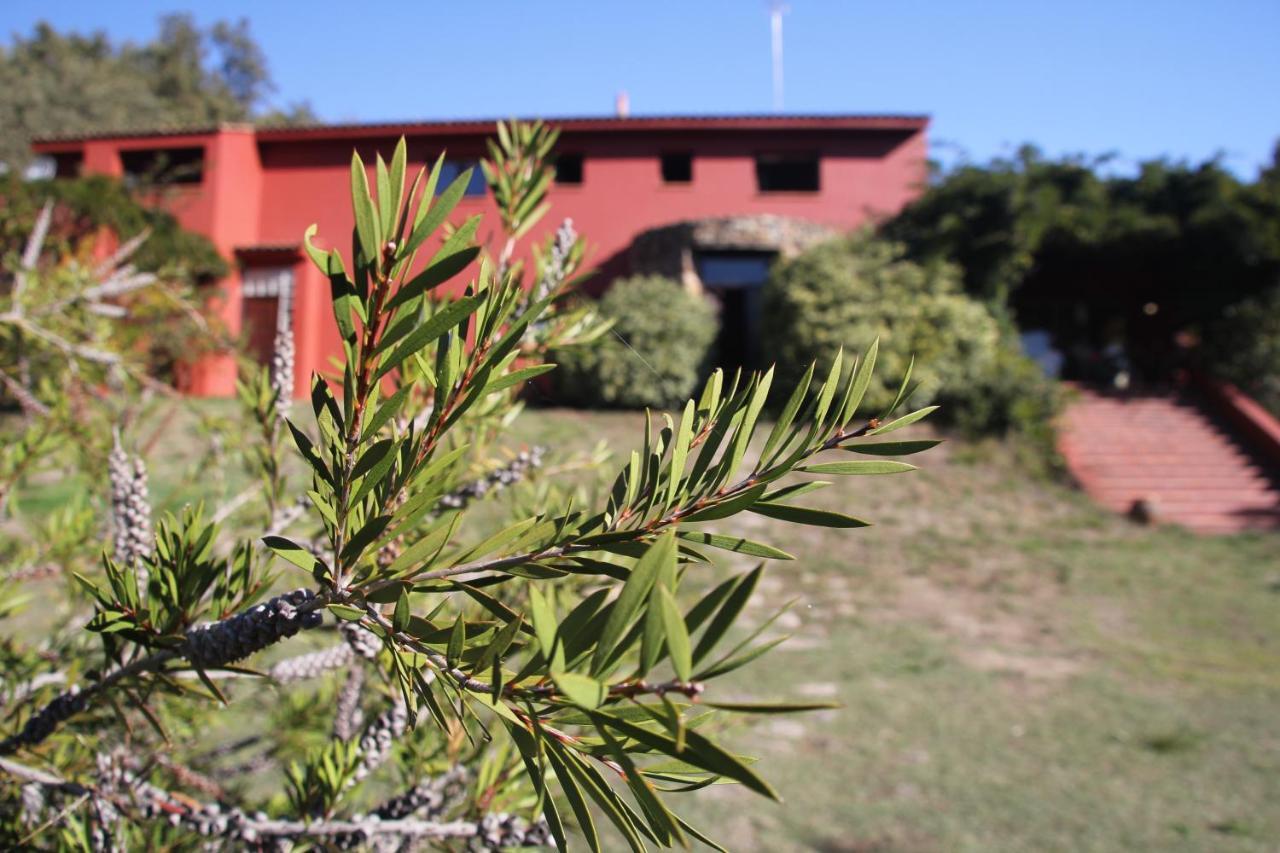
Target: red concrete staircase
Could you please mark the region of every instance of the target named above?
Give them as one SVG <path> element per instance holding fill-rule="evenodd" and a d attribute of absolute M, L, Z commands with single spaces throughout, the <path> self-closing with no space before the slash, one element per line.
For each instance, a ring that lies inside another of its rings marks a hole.
<path fill-rule="evenodd" d="M 1266 464 L 1211 414 L 1201 399 L 1185 391 L 1149 395 L 1108 393 L 1079 388 L 1076 399 L 1062 416 L 1058 445 L 1073 475 L 1088 494 L 1103 505 L 1122 513 L 1148 513 L 1154 521 L 1178 524 L 1204 533 L 1228 533 L 1261 529 L 1280 529 L 1280 482 Z"/>

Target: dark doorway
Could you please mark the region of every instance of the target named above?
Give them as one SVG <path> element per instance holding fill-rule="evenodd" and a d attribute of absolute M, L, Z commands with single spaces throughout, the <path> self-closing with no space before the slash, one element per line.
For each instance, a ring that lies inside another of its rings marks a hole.
<path fill-rule="evenodd" d="M 695 266 L 706 291 L 718 304 L 720 315 L 720 327 L 714 356 L 716 365 L 730 372 L 736 369 L 750 370 L 760 366 L 762 359 L 760 342 L 761 295 L 775 252 L 700 251 L 695 253 Z"/>
<path fill-rule="evenodd" d="M 245 297 L 242 301 L 242 333 L 246 342 L 246 350 L 251 357 L 260 364 L 267 365 L 271 363 L 278 326 L 279 297 Z"/>

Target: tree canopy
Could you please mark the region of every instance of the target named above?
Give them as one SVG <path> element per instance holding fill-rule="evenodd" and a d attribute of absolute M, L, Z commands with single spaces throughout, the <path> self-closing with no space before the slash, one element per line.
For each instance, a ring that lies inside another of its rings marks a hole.
<path fill-rule="evenodd" d="M 1037 280 L 1106 270 L 1108 275 L 1157 281 L 1165 299 L 1196 299 L 1210 290 L 1222 305 L 1272 284 L 1280 271 L 1280 145 L 1272 165 L 1253 182 L 1242 181 L 1213 159 L 1200 164 L 1159 160 L 1143 162 L 1132 176 L 1105 175 L 1106 158 L 1069 157 L 1049 160 L 1034 146 L 1024 146 L 1014 157 L 964 165 L 940 174 L 921 198 L 884 226 L 886 234 L 906 244 L 916 259 L 945 259 L 961 264 L 968 291 L 1000 306 Z"/>
<path fill-rule="evenodd" d="M 162 17 L 157 38 L 147 43 L 114 43 L 102 32 L 90 34 L 61 33 L 42 21 L 29 37 L 17 36 L 8 48 L 0 48 L 0 162 L 14 170 L 25 168 L 32 158 L 30 142 L 33 137 L 84 131 L 121 130 L 181 126 L 205 126 L 226 121 L 309 121 L 315 117 L 305 102 L 281 110 L 273 108 L 268 98 L 275 90 L 264 52 L 251 35 L 247 20 L 220 21 L 201 29 L 187 13 Z"/>

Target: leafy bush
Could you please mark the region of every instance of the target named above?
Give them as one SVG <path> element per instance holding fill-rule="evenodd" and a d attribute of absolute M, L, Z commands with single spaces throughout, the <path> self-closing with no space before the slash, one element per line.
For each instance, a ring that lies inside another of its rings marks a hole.
<path fill-rule="evenodd" d="M 95 320 L 117 348 L 144 353 L 144 370 L 154 378 L 172 381 L 176 364 L 193 361 L 210 350 L 229 345 L 226 333 L 214 317 L 203 314 L 198 284 L 225 276 L 231 268 L 206 237 L 183 229 L 172 215 L 143 204 L 118 179 L 102 176 L 27 182 L 10 175 L 0 180 L 0 256 L 15 259 L 25 250 L 27 239 L 47 205 L 50 212 L 42 232 L 44 288 L 29 298 L 48 300 L 50 310 L 61 311 L 59 299 L 69 298 L 88 284 L 99 261 L 94 257 L 103 228 L 118 239 L 132 269 L 153 278 L 145 287 L 128 289 L 112 288 L 107 313 L 125 312 L 129 322 L 102 324 L 100 316 Z M 10 359 L 27 361 L 34 382 L 41 379 L 37 365 L 7 346 L 4 352 Z"/>
<path fill-rule="evenodd" d="M 614 283 L 599 303 L 599 314 L 614 322 L 614 334 L 603 335 L 591 346 L 558 351 L 554 357 L 561 367 L 556 371 L 559 396 L 567 402 L 591 406 L 672 408 L 683 402 L 693 391 L 703 371 L 718 328 L 714 307 L 706 300 L 691 293 L 672 280 L 653 276 L 624 279 Z"/>
<path fill-rule="evenodd" d="M 811 360 L 828 366 L 839 349 L 859 351 L 880 338 L 880 358 L 890 374 L 902 375 L 914 353 L 916 360 L 912 381 L 920 383 L 912 399 L 920 406 L 937 400 L 942 389 L 958 388 L 982 373 L 994 358 L 1000 342 L 1000 327 L 985 307 L 959 291 L 959 270 L 948 264 L 921 265 L 902 259 L 900 246 L 860 234 L 830 240 L 775 266 L 764 292 L 763 322 L 764 348 L 777 360 L 783 382 L 796 379 Z M 884 378 L 867 389 L 867 403 L 874 408 L 890 405 L 898 387 Z"/>
<path fill-rule="evenodd" d="M 1035 436 L 1038 443 L 1051 444 L 1051 420 L 1059 405 L 1057 384 L 1045 376 L 1036 363 L 1022 354 L 1016 341 L 983 304 L 965 295 L 960 288 L 960 272 L 953 264 L 921 264 L 903 259 L 901 246 L 861 234 L 831 240 L 775 266 L 764 294 L 764 346 L 778 361 L 784 383 L 796 378 L 811 360 L 828 366 L 839 349 L 860 351 L 879 337 L 881 363 L 889 366 L 888 374 L 902 375 L 914 355 L 913 382 L 919 383 L 911 399 L 913 405 L 944 404 L 941 414 L 971 434 L 1019 432 Z M 866 398 L 873 408 L 891 405 L 898 386 L 882 379 L 869 387 Z"/>
<path fill-rule="evenodd" d="M 1211 329 L 1206 348 L 1211 370 L 1217 375 L 1236 384 L 1274 414 L 1280 417 L 1280 285 L 1256 297 L 1239 302 L 1225 310 L 1223 318 Z"/>
<path fill-rule="evenodd" d="M 0 249 L 19 252 L 40 208 L 48 201 L 53 201 L 59 214 L 50 231 L 51 249 L 63 254 L 74 250 L 78 244 L 93 237 L 99 228 L 107 228 L 123 242 L 146 232 L 148 236 L 131 257 L 131 263 L 139 269 L 173 279 L 195 282 L 224 277 L 231 269 L 211 241 L 201 235 L 184 229 L 170 213 L 142 203 L 119 179 L 101 175 L 90 175 L 85 177 L 27 181 L 8 175 L 0 185 Z"/>
<path fill-rule="evenodd" d="M 993 358 L 963 385 L 953 389 L 945 388 L 939 398 L 943 407 L 940 413 L 970 436 L 990 435 L 1019 437 L 1022 441 L 1018 449 L 1023 460 L 1031 468 L 1050 474 L 1061 467 L 1056 448 L 1054 420 L 1064 403 L 1063 385 L 1046 375 L 1038 363 L 1021 352 L 1019 343 L 1010 335 L 1005 335 Z"/>

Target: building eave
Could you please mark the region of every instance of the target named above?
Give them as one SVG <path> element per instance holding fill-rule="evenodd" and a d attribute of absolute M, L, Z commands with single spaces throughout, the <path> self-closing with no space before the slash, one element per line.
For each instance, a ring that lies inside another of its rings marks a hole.
<path fill-rule="evenodd" d="M 736 131 L 858 131 L 918 132 L 927 128 L 930 116 L 915 114 L 744 114 L 740 115 L 661 115 L 626 117 L 551 117 L 543 121 L 566 132 L 614 133 Z M 252 129 L 245 125 L 155 128 L 146 130 L 104 131 L 46 136 L 33 140 L 33 148 L 39 153 L 55 153 L 81 142 L 92 140 L 133 140 L 155 138 L 208 136 L 227 129 L 252 130 L 260 142 L 377 138 L 401 136 L 462 136 L 491 134 L 497 118 L 441 121 L 342 123 L 289 126 L 262 126 Z"/>

